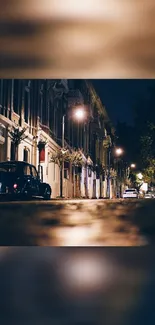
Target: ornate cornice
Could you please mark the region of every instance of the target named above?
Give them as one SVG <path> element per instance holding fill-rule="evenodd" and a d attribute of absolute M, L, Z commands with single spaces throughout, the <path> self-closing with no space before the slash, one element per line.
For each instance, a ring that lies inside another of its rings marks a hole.
<path fill-rule="evenodd" d="M 69 106 L 83 105 L 84 103 L 84 99 L 82 94 L 79 89 L 73 89 L 75 90 L 70 90 L 68 93 L 68 102 Z"/>
<path fill-rule="evenodd" d="M 103 116 L 106 121 L 110 121 L 108 114 L 105 107 L 101 101 L 100 97 L 99 97 L 90 81 L 86 80 L 85 82 L 86 82 L 87 87 L 89 90 L 91 96 L 91 100 L 92 104 L 95 104 L 98 110 L 99 114 Z"/>
<path fill-rule="evenodd" d="M 103 117 L 105 123 L 108 123 L 106 124 L 110 127 L 111 131 L 111 132 L 114 136 L 115 132 L 115 128 L 114 128 L 110 119 L 106 110 L 106 109 L 97 93 L 96 93 L 95 89 L 90 81 L 87 80 L 85 81 L 90 93 L 91 97 L 91 101 L 92 105 L 95 105 L 98 111 L 99 115 Z"/>

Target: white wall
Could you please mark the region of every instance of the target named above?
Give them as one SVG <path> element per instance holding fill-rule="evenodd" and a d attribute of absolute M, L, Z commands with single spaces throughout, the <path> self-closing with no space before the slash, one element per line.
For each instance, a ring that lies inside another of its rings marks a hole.
<path fill-rule="evenodd" d="M 88 194 L 89 198 L 92 198 L 93 196 L 93 182 L 94 174 L 92 171 L 91 176 L 92 177 L 88 177 Z"/>
<path fill-rule="evenodd" d="M 100 196 L 100 179 L 96 179 L 96 198 L 98 199 Z"/>
<path fill-rule="evenodd" d="M 86 172 L 85 167 L 82 167 L 81 180 L 81 185 L 80 183 L 81 187 L 81 196 L 84 197 L 85 197 L 85 185 L 84 181 L 85 183 L 85 178 Z"/>
<path fill-rule="evenodd" d="M 52 198 L 57 198 L 55 197 L 60 196 L 60 169 L 58 165 L 52 162 L 49 162 L 48 167 L 48 176 L 47 181 L 50 185 L 52 189 Z"/>

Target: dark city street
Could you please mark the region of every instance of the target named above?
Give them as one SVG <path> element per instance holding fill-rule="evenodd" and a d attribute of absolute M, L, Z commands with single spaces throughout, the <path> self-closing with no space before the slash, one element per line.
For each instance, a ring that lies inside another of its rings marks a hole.
<path fill-rule="evenodd" d="M 154 244 L 155 240 L 155 220 L 154 216 L 155 200 L 136 200 L 71 200 L 44 202 L 40 201 L 22 202 L 8 202 L 0 203 L 0 246 L 25 246 L 29 245 L 50 246 L 140 246 Z"/>
<path fill-rule="evenodd" d="M 0 246 L 131 246 L 147 246 L 155 244 L 155 220 L 154 216 L 155 206 L 155 114 L 153 109 L 155 102 L 155 81 L 139 80 L 125 80 L 119 81 L 115 80 L 59 79 L 0 79 L 0 86 L 0 158 L 0 211 Z"/>

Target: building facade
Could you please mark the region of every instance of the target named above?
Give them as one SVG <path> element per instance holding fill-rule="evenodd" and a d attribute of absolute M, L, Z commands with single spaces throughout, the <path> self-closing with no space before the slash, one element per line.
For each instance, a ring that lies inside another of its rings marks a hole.
<path fill-rule="evenodd" d="M 108 197 L 112 198 L 115 194 L 115 176 L 112 156 L 110 156 L 111 148 L 113 145 L 114 131 L 105 108 L 97 94 L 92 84 L 86 80 L 42 79 L 44 80 L 0 79 L 0 161 L 17 159 L 26 161 L 33 164 L 41 171 L 43 180 L 51 185 L 52 189 L 52 198 L 60 197 L 60 166 L 58 162 L 51 159 L 52 156 L 63 150 L 63 131 L 64 133 L 64 142 L 65 150 L 80 152 L 83 163 L 74 167 L 71 161 L 64 161 L 63 186 L 63 195 L 67 198 L 78 197 L 91 198 Z M 19 143 L 17 150 L 17 155 L 15 158 L 14 144 L 9 135 L 9 131 L 13 126 L 17 126 L 21 130 L 25 128 L 25 139 Z M 81 121 L 76 121 L 74 113 L 77 107 L 82 107 L 85 112 L 85 118 Z"/>

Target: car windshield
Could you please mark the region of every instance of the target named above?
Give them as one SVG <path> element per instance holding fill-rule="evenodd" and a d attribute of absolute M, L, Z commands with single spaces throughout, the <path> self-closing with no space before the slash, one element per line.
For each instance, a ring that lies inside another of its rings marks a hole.
<path fill-rule="evenodd" d="M 134 189 L 129 189 L 124 192 L 136 192 L 136 190 Z"/>

